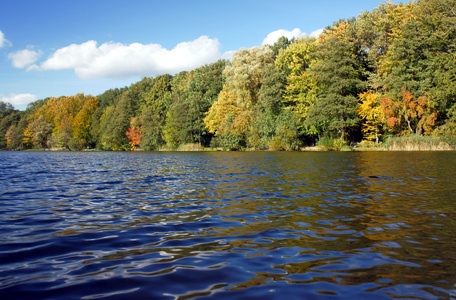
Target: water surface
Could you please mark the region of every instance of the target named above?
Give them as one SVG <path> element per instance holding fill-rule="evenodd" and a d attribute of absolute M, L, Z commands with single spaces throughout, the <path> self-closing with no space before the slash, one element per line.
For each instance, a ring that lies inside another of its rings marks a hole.
<path fill-rule="evenodd" d="M 198 153 L 40 152 L 0 152 L 0 299 L 332 299 L 456 299 L 456 152 L 260 152 Z"/>

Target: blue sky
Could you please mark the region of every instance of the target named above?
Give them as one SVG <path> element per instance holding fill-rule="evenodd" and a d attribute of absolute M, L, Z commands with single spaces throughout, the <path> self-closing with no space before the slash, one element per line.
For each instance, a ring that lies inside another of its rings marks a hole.
<path fill-rule="evenodd" d="M 319 1 L 263 0 L 184 0 L 157 1 L 153 0 L 0 0 L 0 100 L 12 103 L 17 109 L 25 109 L 28 102 L 49 97 L 67 96 L 82 93 L 96 96 L 111 88 L 127 86 L 145 76 L 154 76 L 165 73 L 174 74 L 183 70 L 190 70 L 222 58 L 230 58 L 232 52 L 241 48 L 249 48 L 273 42 L 281 35 L 301 37 L 317 33 L 338 19 L 356 16 L 363 11 L 371 11 L 385 1 L 381 0 L 323 0 Z"/>

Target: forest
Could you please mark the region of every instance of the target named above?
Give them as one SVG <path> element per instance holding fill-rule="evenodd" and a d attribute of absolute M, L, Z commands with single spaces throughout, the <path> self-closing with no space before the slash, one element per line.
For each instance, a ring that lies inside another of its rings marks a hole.
<path fill-rule="evenodd" d="M 110 150 L 164 150 L 183 149 L 187 145 L 202 149 L 247 150 L 298 150 L 310 146 L 328 143 L 336 148 L 355 144 L 378 145 L 393 137 L 428 136 L 447 138 L 456 138 L 456 0 L 422 0 L 403 4 L 384 3 L 372 10 L 349 19 L 334 22 L 317 38 L 288 39 L 282 36 L 273 46 L 267 45 L 248 49 L 242 48 L 234 53 L 231 61 L 223 60 L 173 75 L 165 74 L 144 78 L 128 87 L 111 89 L 97 96 L 79 94 L 71 96 L 51 97 L 30 103 L 25 111 L 18 111 L 9 103 L 0 102 L 0 149 L 18 150 L 38 149 L 82 150 L 87 149 Z"/>

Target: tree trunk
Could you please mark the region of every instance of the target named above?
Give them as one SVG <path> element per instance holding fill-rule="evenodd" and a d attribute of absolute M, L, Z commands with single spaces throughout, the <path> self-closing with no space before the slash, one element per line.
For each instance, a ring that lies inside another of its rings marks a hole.
<path fill-rule="evenodd" d="M 379 142 L 378 131 L 378 127 L 376 124 L 375 130 L 376 144 L 380 143 Z"/>
<path fill-rule="evenodd" d="M 411 133 L 415 133 L 414 132 L 411 126 L 411 122 L 408 120 L 406 120 L 408 125 L 408 127 Z"/>

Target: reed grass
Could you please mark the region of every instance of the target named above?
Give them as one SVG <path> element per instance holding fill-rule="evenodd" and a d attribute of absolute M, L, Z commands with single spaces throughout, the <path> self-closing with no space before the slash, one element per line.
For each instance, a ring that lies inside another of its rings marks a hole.
<path fill-rule="evenodd" d="M 180 145 L 179 146 L 177 149 L 177 151 L 201 151 L 202 149 L 201 145 L 197 143 L 189 143 Z"/>
<path fill-rule="evenodd" d="M 440 136 L 431 136 L 413 135 L 408 136 L 396 137 L 390 137 L 385 141 L 384 146 L 386 150 L 393 151 L 447 151 L 456 150 L 456 139 L 452 138 L 448 138 Z"/>

